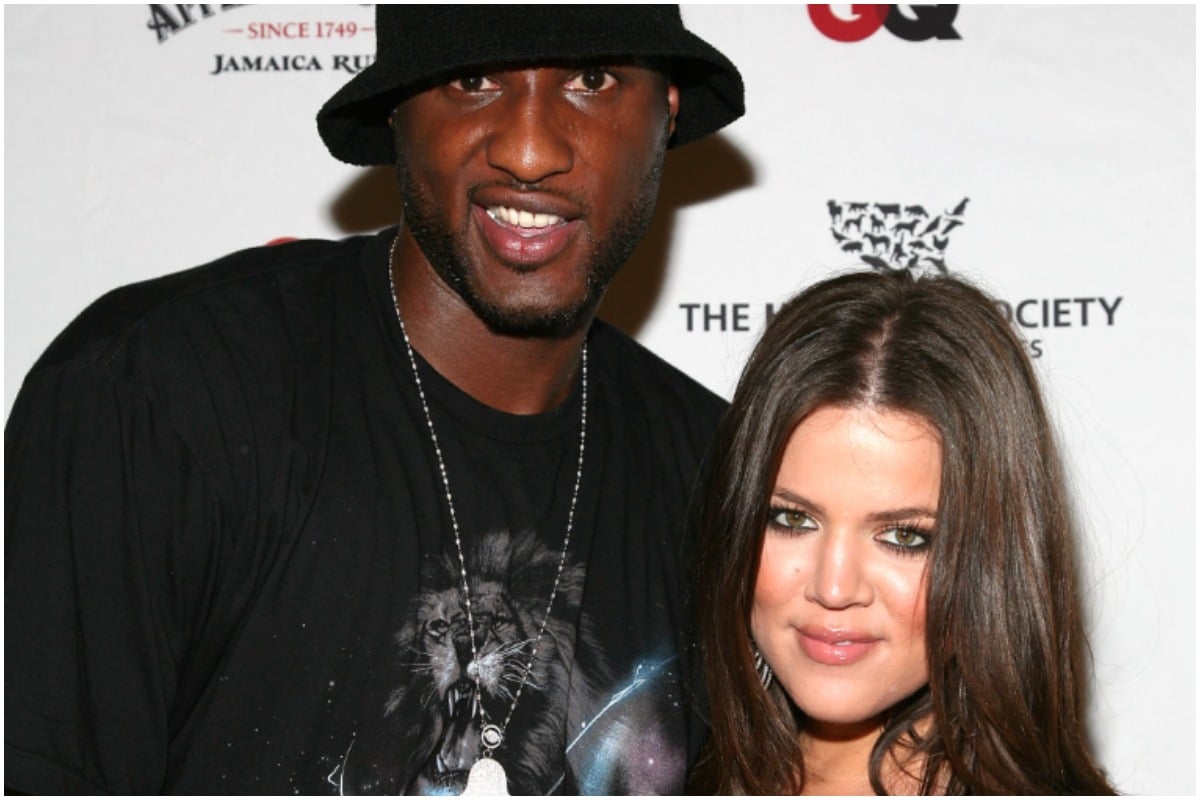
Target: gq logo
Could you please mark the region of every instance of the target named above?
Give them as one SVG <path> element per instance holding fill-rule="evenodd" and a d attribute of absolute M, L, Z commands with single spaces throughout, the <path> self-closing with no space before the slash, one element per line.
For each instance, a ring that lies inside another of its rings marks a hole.
<path fill-rule="evenodd" d="M 855 42 L 863 40 L 875 33 L 880 27 L 885 27 L 894 35 L 907 41 L 918 42 L 933 38 L 942 39 L 961 39 L 952 26 L 957 14 L 958 5 L 890 5 L 855 4 L 849 6 L 852 18 L 844 18 L 834 13 L 831 5 L 807 5 L 808 13 L 816 28 L 828 38 L 842 42 Z"/>

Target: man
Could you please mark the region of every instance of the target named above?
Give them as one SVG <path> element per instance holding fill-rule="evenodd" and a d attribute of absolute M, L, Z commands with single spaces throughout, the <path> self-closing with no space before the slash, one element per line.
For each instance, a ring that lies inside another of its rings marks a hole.
<path fill-rule="evenodd" d="M 678 792 L 704 730 L 692 708 L 682 533 L 698 471 L 722 402 L 612 328 L 592 320 L 608 282 L 644 232 L 653 208 L 665 148 L 707 135 L 742 114 L 742 79 L 726 58 L 683 28 L 677 7 L 377 7 L 377 61 L 334 96 L 318 115 L 319 130 L 334 156 L 355 164 L 395 163 L 406 216 L 402 228 L 339 242 L 310 241 L 237 253 L 210 265 L 116 291 L 92 306 L 57 339 L 27 378 L 6 429 L 6 784 L 32 792 L 194 793 L 618 793 Z"/>

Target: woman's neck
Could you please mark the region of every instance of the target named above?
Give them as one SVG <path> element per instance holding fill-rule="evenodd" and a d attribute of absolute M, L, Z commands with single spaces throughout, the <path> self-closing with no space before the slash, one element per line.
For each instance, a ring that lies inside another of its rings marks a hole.
<path fill-rule="evenodd" d="M 875 791 L 870 782 L 870 760 L 873 749 L 883 730 L 882 720 L 874 719 L 851 725 L 828 724 L 809 721 L 801 732 L 801 746 L 803 755 L 805 777 L 802 795 L 874 795 Z M 919 782 L 909 764 L 898 763 L 897 758 L 904 762 L 909 761 L 906 755 L 893 751 L 886 755 L 881 766 L 880 778 L 888 794 L 913 794 L 919 791 Z"/>
<path fill-rule="evenodd" d="M 836 725 L 821 723 L 810 720 L 805 726 L 800 735 L 805 777 L 802 793 L 806 795 L 875 795 L 869 780 L 869 756 L 883 728 L 875 719 L 855 725 Z"/>

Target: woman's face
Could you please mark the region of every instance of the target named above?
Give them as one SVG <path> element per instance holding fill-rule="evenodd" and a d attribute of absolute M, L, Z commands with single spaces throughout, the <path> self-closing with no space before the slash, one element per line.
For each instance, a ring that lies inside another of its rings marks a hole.
<path fill-rule="evenodd" d="M 853 725 L 869 722 L 928 682 L 925 653 L 926 565 L 938 505 L 942 448 L 932 428 L 919 417 L 897 411 L 826 406 L 809 415 L 794 429 L 787 443 L 770 502 L 769 521 L 755 587 L 751 626 L 754 638 L 783 688 L 811 721 L 828 725 Z"/>

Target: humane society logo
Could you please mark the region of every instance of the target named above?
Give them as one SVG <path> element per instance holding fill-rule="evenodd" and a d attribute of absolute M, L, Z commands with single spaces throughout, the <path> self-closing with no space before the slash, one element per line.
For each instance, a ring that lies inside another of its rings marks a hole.
<path fill-rule="evenodd" d="M 917 273 L 949 274 L 955 270 L 947 254 L 954 233 L 966 225 L 969 196 L 947 206 L 917 203 L 829 199 L 824 203 L 833 245 L 841 255 L 849 255 L 869 268 L 881 272 L 905 270 Z M 1102 329 L 1114 327 L 1124 302 L 1124 295 L 1107 296 L 1080 291 L 1069 296 L 998 298 L 999 307 L 1009 321 L 1023 334 L 1030 357 L 1039 358 L 1044 354 L 1047 334 L 1060 329 Z M 769 323 L 780 303 L 723 302 L 685 302 L 679 304 L 686 333 L 748 333 L 761 331 L 763 325 Z M 842 263 L 832 268 L 843 269 L 850 265 Z"/>
<path fill-rule="evenodd" d="M 349 6 L 328 15 L 328 7 L 315 7 L 323 10 L 309 16 L 308 7 L 269 7 L 237 5 L 193 4 L 151 4 L 146 28 L 154 34 L 159 45 L 200 23 L 221 16 L 222 21 L 231 20 L 235 23 L 221 28 L 220 33 L 239 40 L 243 52 L 215 52 L 208 74 L 213 76 L 237 73 L 305 72 L 331 70 L 355 74 L 374 62 L 374 21 L 356 19 L 354 15 L 363 13 L 361 7 Z M 277 42 L 303 44 L 308 52 L 257 52 L 264 44 Z M 329 48 L 343 43 L 361 44 L 369 52 L 351 53 L 325 52 Z M 241 15 L 226 16 L 229 12 L 240 11 Z"/>
<path fill-rule="evenodd" d="M 965 215 L 971 198 L 965 197 L 951 208 L 934 213 L 919 204 L 913 204 L 828 200 L 826 204 L 830 220 L 830 232 L 835 243 L 843 253 L 854 254 L 866 265 L 879 272 L 902 270 L 950 274 L 946 254 L 952 232 L 965 224 Z M 1124 296 L 1026 298 L 1014 301 L 1003 299 L 997 300 L 1002 312 L 1023 334 L 1030 357 L 1037 358 L 1044 354 L 1045 341 L 1042 337 L 1046 329 L 1063 328 L 1113 327 Z"/>
<path fill-rule="evenodd" d="M 932 214 L 919 204 L 910 204 L 829 200 L 826 204 L 830 219 L 830 232 L 842 252 L 855 255 L 865 264 L 878 271 L 907 269 L 913 271 L 931 269 L 944 274 L 948 272 L 944 254 L 952 232 L 963 224 L 969 198 L 964 198 L 950 209 Z M 749 332 L 755 328 L 758 315 L 750 303 L 710 303 L 695 302 L 679 304 L 685 315 L 685 331 Z M 761 317 L 766 323 L 773 319 L 777 305 L 768 302 L 762 309 Z"/>
<path fill-rule="evenodd" d="M 951 209 L 932 214 L 919 204 L 911 204 L 829 200 L 827 204 L 831 234 L 843 252 L 860 254 L 861 261 L 879 271 L 894 269 L 912 270 L 933 269 L 943 274 L 948 272 L 944 255 L 952 232 L 963 224 L 969 198 L 964 198 Z"/>

